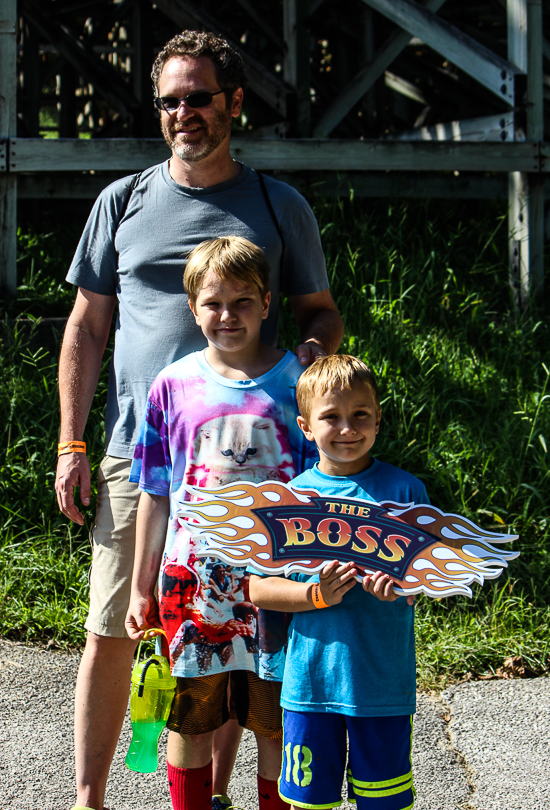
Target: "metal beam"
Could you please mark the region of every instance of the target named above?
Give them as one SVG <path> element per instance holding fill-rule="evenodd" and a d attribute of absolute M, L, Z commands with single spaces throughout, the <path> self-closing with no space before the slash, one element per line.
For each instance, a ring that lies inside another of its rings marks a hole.
<path fill-rule="evenodd" d="M 271 73 L 259 62 L 247 54 L 242 48 L 239 43 L 232 40 L 219 24 L 196 4 L 189 3 L 184 0 L 151 0 L 155 6 L 176 23 L 183 28 L 206 29 L 224 37 L 241 55 L 247 68 L 248 82 L 250 88 L 273 108 L 284 117 L 287 113 L 287 98 L 292 92 L 283 82 Z"/>
<path fill-rule="evenodd" d="M 515 77 L 523 72 L 515 65 L 499 56 L 446 21 L 411 0 L 362 0 L 367 4 L 407 31 L 413 36 L 417 37 L 499 97 L 511 106 L 515 105 Z"/>
<path fill-rule="evenodd" d="M 369 64 L 367 64 L 337 96 L 335 100 L 327 110 L 313 131 L 313 136 L 317 138 L 326 138 L 353 107 L 368 91 L 408 44 L 411 38 L 409 33 L 399 29 L 390 38 Z M 427 0 L 424 7 L 433 12 L 438 11 L 446 0 Z"/>
<path fill-rule="evenodd" d="M 9 144 L 9 138 L 16 134 L 16 36 L 17 4 L 16 0 L 0 0 L 0 165 L 7 168 Z M 4 297 L 15 297 L 17 281 L 16 260 L 17 250 L 16 229 L 17 178 L 13 175 L 7 174 L 5 170 L 0 173 L 0 294 Z"/>
<path fill-rule="evenodd" d="M 501 142 L 491 144 L 471 142 L 423 142 L 363 140 L 331 140 L 233 138 L 231 142 L 231 156 L 255 168 L 268 170 L 297 171 L 307 170 L 360 171 L 505 171 L 550 172 L 550 162 L 541 161 L 541 145 L 537 143 Z M 10 172 L 19 172 L 107 170 L 134 171 L 159 163 L 171 155 L 163 139 L 120 139 L 65 140 L 61 139 L 12 139 L 10 143 Z"/>

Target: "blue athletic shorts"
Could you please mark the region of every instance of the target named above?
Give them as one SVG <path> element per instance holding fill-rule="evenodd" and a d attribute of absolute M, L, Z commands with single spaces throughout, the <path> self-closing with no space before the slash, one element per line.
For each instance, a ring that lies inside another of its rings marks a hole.
<path fill-rule="evenodd" d="M 407 810 L 414 805 L 414 792 L 411 760 L 412 716 L 368 717 L 355 717 L 332 713 L 283 711 L 283 760 L 279 788 L 281 797 L 296 807 L 307 808 L 332 808 L 342 804 L 342 784 L 346 767 L 347 750 L 346 733 L 349 740 L 349 756 L 347 772 L 348 800 L 357 803 L 358 810 Z"/>

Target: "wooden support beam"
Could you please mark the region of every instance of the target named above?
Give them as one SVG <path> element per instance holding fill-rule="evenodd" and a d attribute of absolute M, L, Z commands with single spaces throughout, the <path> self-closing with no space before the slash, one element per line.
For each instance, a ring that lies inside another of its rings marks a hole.
<path fill-rule="evenodd" d="M 515 77 L 522 74 L 521 70 L 514 64 L 502 58 L 446 21 L 411 0 L 362 0 L 412 35 L 419 38 L 436 51 L 494 93 L 512 107 L 515 103 Z"/>
<path fill-rule="evenodd" d="M 400 29 L 393 34 L 382 48 L 374 57 L 370 63 L 366 65 L 340 93 L 325 113 L 313 131 L 313 137 L 318 138 L 326 138 L 353 107 L 368 91 L 408 44 L 411 38 L 409 33 Z M 446 0 L 427 0 L 425 7 L 428 11 L 437 12 Z"/>
<path fill-rule="evenodd" d="M 518 307 L 525 309 L 531 300 L 540 300 L 544 285 L 544 187 L 540 177 L 533 173 L 516 171 L 509 174 L 509 210 L 508 214 L 510 281 Z M 529 141 L 535 142 L 543 139 L 542 48 L 542 8 L 540 0 L 508 0 L 507 7 L 508 35 L 508 55 L 510 60 L 527 73 L 526 116 L 527 123 L 526 134 Z M 541 162 L 547 163 L 546 153 L 541 149 Z"/>
<path fill-rule="evenodd" d="M 291 114 L 293 119 L 291 126 L 294 131 L 292 134 L 299 137 L 309 137 L 311 129 L 310 64 L 310 45 L 311 35 L 304 23 L 309 11 L 309 5 L 308 0 L 283 0 L 285 53 L 283 67 L 283 77 L 285 81 L 295 92 L 295 103 Z"/>
<path fill-rule="evenodd" d="M 527 64 L 528 70 L 526 102 L 527 130 L 527 139 L 534 142 L 544 140 L 543 54 L 543 25 L 542 0 L 528 0 L 527 5 L 528 26 L 527 33 Z M 529 174 L 529 277 L 528 282 L 529 296 L 540 303 L 544 289 L 544 189 L 542 179 L 539 175 Z"/>
<path fill-rule="evenodd" d="M 231 151 L 233 157 L 255 168 L 265 170 L 300 171 L 305 170 L 360 171 L 505 171 L 550 172 L 550 161 L 541 161 L 541 147 L 539 143 L 513 142 L 484 143 L 468 142 L 423 142 L 363 140 L 329 140 L 232 138 Z M 134 139 L 50 140 L 13 138 L 10 144 L 10 172 L 116 170 L 132 172 L 159 163 L 171 155 L 163 139 Z"/>
<path fill-rule="evenodd" d="M 0 0 L 0 164 L 7 168 L 9 145 L 9 138 L 16 134 L 16 38 L 17 4 L 16 0 Z M 15 296 L 17 284 L 16 260 L 17 254 L 16 227 L 17 178 L 4 170 L 0 175 L 0 295 L 10 298 Z"/>
<path fill-rule="evenodd" d="M 21 61 L 23 82 L 19 114 L 22 118 L 26 135 L 30 137 L 39 137 L 40 82 L 40 64 L 39 39 L 37 31 L 24 20 L 22 20 L 22 57 Z"/>
<path fill-rule="evenodd" d="M 201 30 L 209 30 L 225 38 L 241 55 L 247 68 L 248 82 L 250 88 L 273 108 L 285 118 L 287 112 L 287 98 L 292 91 L 279 79 L 267 70 L 262 64 L 246 53 L 237 42 L 233 41 L 218 23 L 196 4 L 180 0 L 151 0 L 161 11 L 183 29 L 190 28 Z"/>

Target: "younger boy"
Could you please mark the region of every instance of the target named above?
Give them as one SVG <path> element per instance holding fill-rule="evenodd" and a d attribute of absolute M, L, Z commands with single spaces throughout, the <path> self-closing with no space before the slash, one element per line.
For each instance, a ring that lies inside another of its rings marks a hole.
<path fill-rule="evenodd" d="M 161 624 L 166 631 L 173 674 L 179 679 L 168 725 L 168 773 L 174 810 L 202 810 L 230 806 L 226 796 L 212 797 L 212 748 L 214 732 L 230 718 L 255 732 L 258 748 L 258 782 L 260 810 L 278 810 L 285 806 L 279 797 L 276 783 L 281 761 L 282 716 L 279 683 L 258 678 L 257 609 L 249 600 L 247 570 L 221 564 L 219 560 L 197 558 L 193 540 L 174 517 L 180 503 L 190 498 L 186 486 L 213 487 L 240 480 L 260 482 L 269 479 L 286 482 L 312 464 L 317 453 L 296 424 L 295 386 L 303 367 L 295 356 L 260 342 L 260 328 L 270 309 L 269 267 L 261 250 L 243 238 L 225 237 L 202 243 L 190 255 L 183 279 L 189 305 L 208 342 L 208 347 L 173 363 L 158 375 L 149 393 L 147 409 L 130 476 L 143 489 L 138 510 L 132 594 L 126 625 L 130 638 L 141 639 L 145 628 Z"/>
<path fill-rule="evenodd" d="M 280 705 L 284 706 L 283 765 L 279 783 L 280 795 L 294 807 L 328 808 L 340 805 L 342 781 L 346 764 L 346 732 L 349 739 L 348 795 L 359 807 L 374 810 L 405 810 L 415 803 L 410 753 L 415 696 L 414 614 L 413 597 L 398 599 L 389 576 L 379 572 L 363 578 L 362 587 L 356 585 L 357 570 L 352 563 L 330 562 L 318 575 L 296 574 L 291 578 L 251 576 L 250 589 L 252 602 L 265 609 L 293 611 Z M 293 480 L 293 486 L 317 490 L 324 495 L 361 498 L 367 501 L 428 502 L 425 486 L 415 477 L 369 455 L 380 426 L 381 412 L 377 385 L 371 370 L 359 360 L 347 355 L 334 355 L 316 360 L 303 374 L 297 385 L 298 422 L 307 439 L 315 440 L 320 454 L 320 463 Z"/>

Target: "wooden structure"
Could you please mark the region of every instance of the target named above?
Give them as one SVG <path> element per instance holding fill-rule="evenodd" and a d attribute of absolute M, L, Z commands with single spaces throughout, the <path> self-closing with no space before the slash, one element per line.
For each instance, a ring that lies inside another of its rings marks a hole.
<path fill-rule="evenodd" d="M 511 280 L 521 305 L 542 292 L 544 275 L 544 202 L 550 191 L 550 134 L 550 45 L 550 5 L 538 0 L 301 0 L 216 2 L 181 0 L 0 0 L 0 287 L 9 295 L 15 294 L 16 202 L 19 198 L 93 197 L 113 179 L 159 162 L 168 156 L 153 109 L 149 74 L 153 57 L 169 38 L 185 27 L 216 31 L 238 46 L 248 66 L 249 82 L 243 113 L 232 140 L 232 155 L 258 169 L 273 171 L 298 186 L 312 182 L 321 193 L 408 196 L 504 197 L 508 199 Z"/>

